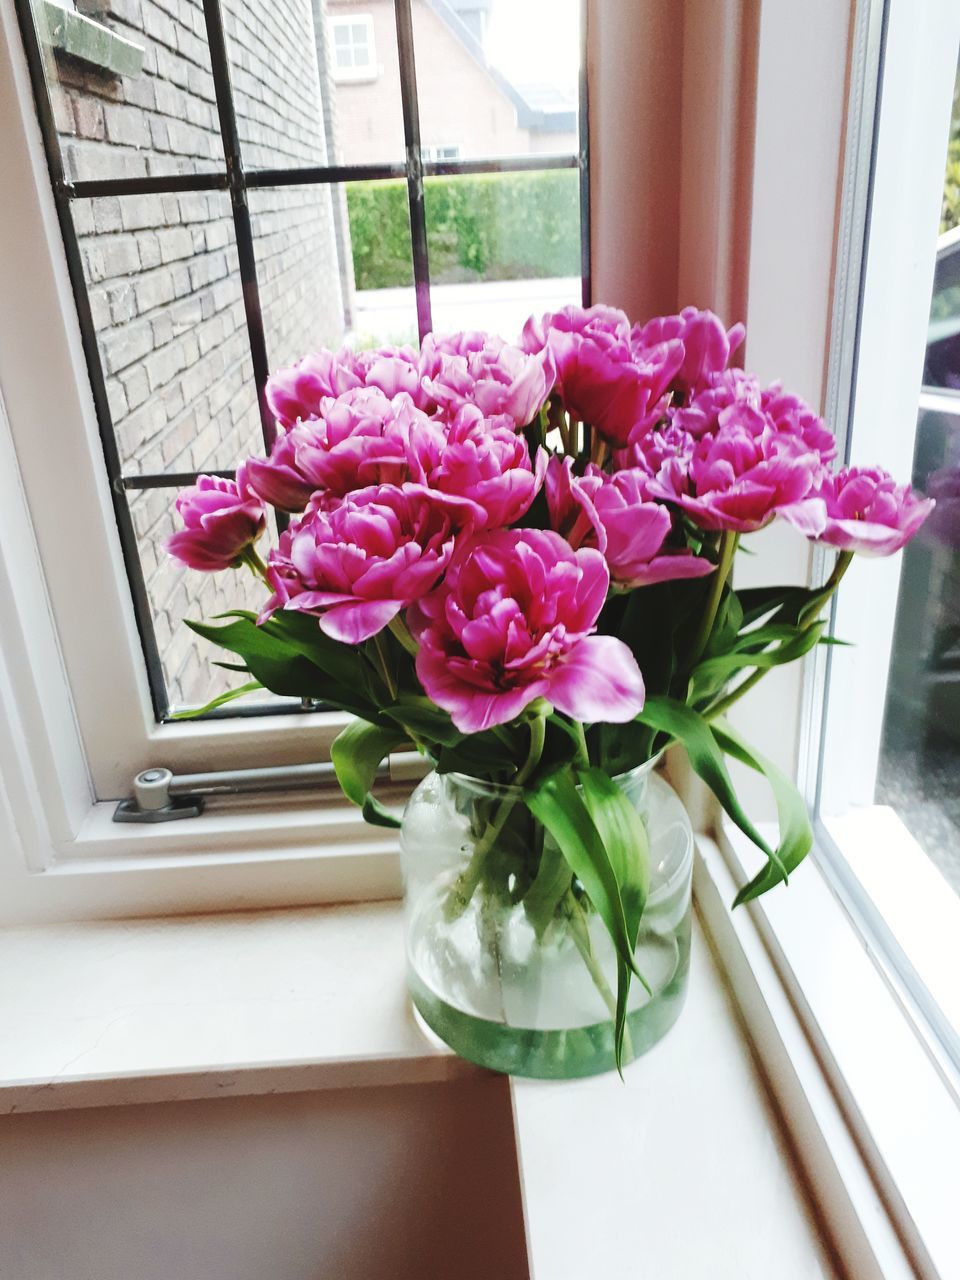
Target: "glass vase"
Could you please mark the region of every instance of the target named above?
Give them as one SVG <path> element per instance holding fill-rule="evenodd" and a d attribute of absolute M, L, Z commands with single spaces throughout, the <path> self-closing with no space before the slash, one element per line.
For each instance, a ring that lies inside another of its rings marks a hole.
<path fill-rule="evenodd" d="M 614 1022 L 617 964 L 613 943 L 579 882 L 563 863 L 551 838 L 526 807 L 520 790 L 459 775 L 432 773 L 422 780 L 406 806 L 401 833 L 401 859 L 404 877 L 408 984 L 418 1018 L 460 1056 L 486 1067 L 519 1076 L 562 1079 L 591 1075 L 614 1068 Z M 631 985 L 623 1058 L 626 1063 L 654 1045 L 677 1019 L 684 999 L 689 965 L 693 839 L 689 818 L 676 795 L 649 763 L 616 779 L 644 820 L 649 838 L 649 889 L 635 952 L 647 989 L 635 977 Z"/>

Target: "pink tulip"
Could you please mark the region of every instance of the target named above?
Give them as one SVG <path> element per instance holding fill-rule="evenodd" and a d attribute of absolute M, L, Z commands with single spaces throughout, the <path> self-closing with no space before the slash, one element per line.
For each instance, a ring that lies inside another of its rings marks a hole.
<path fill-rule="evenodd" d="M 646 483 L 647 496 L 678 505 L 703 529 L 749 532 L 762 528 L 776 517 L 786 519 L 806 535 L 815 537 L 823 530 L 826 517 L 824 501 L 812 492 L 822 470 L 819 454 L 810 451 L 800 438 L 789 433 L 778 433 L 759 412 L 746 405 L 742 412 L 730 412 L 721 427 L 697 440 L 691 452 L 666 458 L 655 475 Z"/>
<path fill-rule="evenodd" d="M 687 306 L 677 315 L 654 318 L 642 326 L 635 326 L 631 335 L 631 344 L 637 356 L 664 343 L 679 340 L 683 347 L 683 359 L 673 379 L 673 386 L 686 397 L 708 384 L 711 376 L 726 369 L 732 353 L 738 349 L 745 337 L 745 327 L 737 323 L 728 332 L 719 318 L 710 311 Z"/>
<path fill-rule="evenodd" d="M 609 577 L 602 555 L 593 549 L 575 551 L 555 532 L 528 529 L 498 531 L 476 537 L 452 563 L 442 584 L 412 608 L 407 617 L 420 643 L 416 671 L 427 694 L 450 714 L 456 727 L 465 733 L 479 732 L 514 719 L 533 701 L 542 696 L 564 713 L 582 721 L 628 722 L 642 710 L 644 695 L 642 677 L 629 647 L 615 637 L 592 635 L 607 593 Z"/>
<path fill-rule="evenodd" d="M 574 550 L 582 546 L 596 547 L 604 556 L 613 582 L 623 590 L 673 579 L 703 577 L 712 572 L 714 565 L 684 549 L 674 550 L 666 545 L 674 525 L 669 510 L 659 503 L 646 500 L 645 487 L 650 477 L 640 469 L 622 470 L 611 476 L 591 465 L 582 477 L 573 475 L 572 460 L 552 457 L 547 468 L 545 491 L 552 527 L 569 541 Z"/>
<path fill-rule="evenodd" d="M 254 544 L 265 530 L 265 513 L 262 503 L 251 491 L 246 481 L 245 468 L 241 465 L 234 480 L 205 475 L 199 476 L 195 485 L 181 491 L 176 500 L 176 509 L 187 527 L 171 535 L 166 544 L 167 552 L 189 568 L 202 571 L 216 571 L 235 566 L 246 549 Z"/>
<path fill-rule="evenodd" d="M 850 551 L 867 556 L 886 556 L 897 552 L 914 536 L 935 506 L 933 499 L 920 497 L 909 485 L 897 485 L 889 474 L 880 468 L 851 467 L 823 477 L 817 496 L 825 502 L 826 524 L 815 539 L 844 551 Z"/>
<path fill-rule="evenodd" d="M 503 527 L 516 521 L 528 510 L 542 483 L 543 465 L 532 467 L 527 442 L 517 431 L 513 419 L 506 415 L 487 418 L 472 404 L 461 408 L 448 427 L 442 449 L 427 461 L 425 455 L 422 476 L 424 484 L 457 502 L 459 519 L 476 531 Z"/>
<path fill-rule="evenodd" d="M 409 396 L 401 392 L 391 400 L 378 388 L 360 388 L 321 402 L 319 419 L 299 425 L 291 431 L 296 470 L 304 477 L 304 484 L 342 496 L 354 490 L 377 484 L 399 485 L 409 481 L 423 482 L 430 468 L 437 465 L 445 447 L 444 428 L 417 408 Z"/>
<path fill-rule="evenodd" d="M 507 413 L 518 426 L 524 426 L 534 419 L 550 394 L 555 374 L 548 350 L 529 354 L 499 338 L 481 333 L 461 333 L 442 338 L 426 337 L 421 352 L 422 386 L 424 395 L 429 397 L 446 413 L 454 413 L 466 403 L 475 405 L 486 418 Z"/>
<path fill-rule="evenodd" d="M 292 367 L 277 371 L 268 380 L 266 390 L 267 401 L 279 424 L 286 428 L 320 416 L 322 402 L 358 388 L 367 387 L 382 391 L 388 400 L 400 392 L 409 393 L 416 403 L 420 403 L 420 374 L 417 354 L 409 347 L 388 347 L 356 353 L 345 347 L 337 354 L 324 351 L 308 355 Z"/>
<path fill-rule="evenodd" d="M 330 511 L 313 504 L 306 514 L 281 535 L 279 546 L 269 556 L 268 576 L 275 592 L 261 614 L 261 622 L 281 608 L 317 614 L 322 632 L 337 640 L 356 645 L 378 633 L 405 607 L 431 590 L 447 566 L 454 551 L 454 528 L 445 501 L 418 488 L 383 485 L 352 492 Z"/>

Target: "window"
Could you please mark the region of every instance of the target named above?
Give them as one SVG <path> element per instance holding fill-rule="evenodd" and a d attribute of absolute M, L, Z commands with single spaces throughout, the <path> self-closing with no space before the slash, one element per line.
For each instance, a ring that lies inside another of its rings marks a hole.
<path fill-rule="evenodd" d="M 344 82 L 376 79 L 377 75 L 373 17 L 369 15 L 357 14 L 351 16 L 335 17 L 329 21 L 333 40 L 333 63 L 334 77 L 337 82 Z"/>
<path fill-rule="evenodd" d="M 181 772 L 322 760 L 343 721 L 338 714 L 267 702 L 238 715 L 175 723 L 171 711 L 206 700 L 225 676 L 183 627 L 182 617 L 245 603 L 238 583 L 201 599 L 204 582 L 178 575 L 160 553 L 176 489 L 202 470 L 230 474 L 244 453 L 263 449 L 274 428 L 263 408 L 266 374 L 320 345 L 414 342 L 434 324 L 512 329 L 529 312 L 579 300 L 588 288 L 587 169 L 577 127 L 564 138 L 565 153 L 543 152 L 536 122 L 495 147 L 485 112 L 463 98 L 455 135 L 461 158 L 423 159 L 418 132 L 418 94 L 430 95 L 453 50 L 480 101 L 513 111 L 511 94 L 482 47 L 464 42 L 456 14 L 422 0 L 379 0 L 371 6 L 382 74 L 372 99 L 363 83 L 335 86 L 330 29 L 310 0 L 284 5 L 190 0 L 175 17 L 154 4 L 99 6 L 97 23 L 113 38 L 111 61 L 95 65 L 56 44 L 45 0 L 2 0 L 0 92 L 10 195 L 0 227 L 0 255 L 9 278 L 22 280 L 14 309 L 1 310 L 0 375 L 10 431 L 0 558 L 13 606 L 2 637 L 17 673 L 0 691 L 6 723 L 30 723 L 9 763 L 30 817 L 19 815 L 18 839 L 0 849 L 0 875 L 11 857 L 18 884 L 3 910 L 58 912 L 68 900 L 102 911 L 216 906 L 221 890 L 207 889 L 204 868 L 219 860 L 218 879 L 256 879 L 258 902 L 396 893 L 393 850 L 330 792 L 316 811 L 217 813 L 163 832 L 114 827 L 109 818 L 137 771 L 159 763 Z M 544 252 L 534 225 L 519 252 L 498 221 L 476 252 L 477 208 L 516 213 L 535 199 L 541 177 L 564 180 L 559 253 Z M 579 66 L 579 6 L 566 0 L 563 30 Z M 282 887 L 272 885 L 270 857 L 293 857 Z M 99 874 L 84 881 L 69 873 L 91 857 Z M 325 0 L 328 15 L 345 16 L 351 0 Z M 499 0 L 501 29 L 518 10 Z M 54 448 L 36 423 L 56 423 Z M 46 874 L 21 881 L 24 863 Z M 70 511 L 69 541 L 58 515 Z"/>
<path fill-rule="evenodd" d="M 960 994 L 955 979 L 960 956 L 960 742 L 960 554 L 956 528 L 960 455 L 960 358 L 957 298 L 957 159 L 960 142 L 960 22 L 943 12 L 921 33 L 904 36 L 894 16 L 886 53 L 863 278 L 863 297 L 846 444 L 848 458 L 865 466 L 879 453 L 893 458 L 898 475 L 939 501 L 921 534 L 896 561 L 865 562 L 843 582 L 836 605 L 835 633 L 855 647 L 831 650 L 819 672 L 824 693 L 823 748 L 811 771 L 811 789 L 828 857 L 859 910 L 883 935 L 885 953 L 942 1050 L 960 1070 Z M 924 40 L 931 41 L 922 60 L 915 53 Z"/>
<path fill-rule="evenodd" d="M 410 4 L 380 2 L 375 13 L 384 47 L 391 41 L 396 95 L 385 106 L 336 96 L 341 71 L 356 80 L 374 67 L 374 16 L 329 0 L 331 49 L 310 5 L 191 4 L 178 19 L 124 11 L 114 24 L 147 52 L 142 73 L 92 75 L 47 42 L 43 3 L 24 27 L 46 128 L 46 142 L 76 292 L 104 448 L 156 718 L 162 722 L 184 707 L 201 705 L 229 684 L 208 647 L 195 643 L 182 619 L 256 604 L 245 583 L 221 582 L 177 569 L 162 555 L 162 543 L 173 527 L 173 491 L 201 470 L 229 474 L 243 455 L 269 446 L 277 433 L 263 398 L 267 372 L 322 344 L 414 341 L 431 327 L 430 257 L 440 266 L 433 279 L 460 285 L 526 275 L 563 279 L 562 302 L 579 296 L 586 237 L 580 234 L 577 155 L 529 163 L 528 155 L 471 165 L 469 178 L 428 176 L 425 216 L 419 174 L 403 160 L 406 143 L 417 147 L 417 96 L 454 49 L 477 92 L 497 103 L 508 99 L 481 46 L 462 46 L 457 15 L 425 6 L 413 33 Z M 563 244 L 545 254 L 536 241 L 544 227 L 533 225 L 524 245 L 501 245 L 500 211 L 537 207 L 541 185 L 556 167 L 568 198 L 559 211 Z M 453 306 L 439 306 L 443 327 L 474 326 L 488 318 L 470 314 L 487 299 L 461 290 Z M 522 307 L 490 288 L 489 325 L 516 330 L 537 299 Z M 421 148 L 422 160 L 457 174 L 461 144 Z M 486 214 L 481 211 L 481 175 L 496 173 L 503 195 Z M 575 56 L 580 43 L 576 8 L 569 6 L 566 39 Z M 361 163 L 360 133 L 379 136 L 370 155 L 388 163 Z M 496 219 L 476 244 L 478 219 Z M 515 145 L 534 149 L 531 129 Z M 266 698 L 260 711 L 284 710 Z"/>

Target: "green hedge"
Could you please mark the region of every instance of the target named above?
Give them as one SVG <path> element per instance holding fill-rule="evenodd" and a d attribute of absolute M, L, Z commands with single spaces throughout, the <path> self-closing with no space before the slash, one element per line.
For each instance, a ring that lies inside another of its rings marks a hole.
<path fill-rule="evenodd" d="M 435 283 L 580 275 L 578 173 L 575 169 L 426 179 L 425 198 L 431 280 Z M 406 182 L 400 181 L 350 183 L 347 195 L 356 287 L 360 290 L 410 285 L 412 280 Z"/>

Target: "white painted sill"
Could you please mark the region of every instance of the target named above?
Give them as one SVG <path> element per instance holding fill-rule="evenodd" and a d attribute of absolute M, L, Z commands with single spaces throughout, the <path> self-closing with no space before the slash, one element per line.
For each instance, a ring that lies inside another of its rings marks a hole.
<path fill-rule="evenodd" d="M 402 923 L 398 902 L 319 908 L 13 928 L 0 932 L 0 1113 L 318 1090 L 351 1086 L 446 1082 L 479 1071 L 423 1039 L 411 1016 L 404 989 Z M 697 921 L 687 1007 L 664 1041 L 627 1070 L 624 1084 L 614 1074 L 565 1084 L 515 1081 L 512 1092 L 532 1272 L 547 1280 L 623 1270 L 643 1241 L 643 1273 L 660 1278 L 710 1276 L 712 1280 L 807 1280 L 836 1275 L 785 1129 L 768 1096 L 721 971 Z"/>

